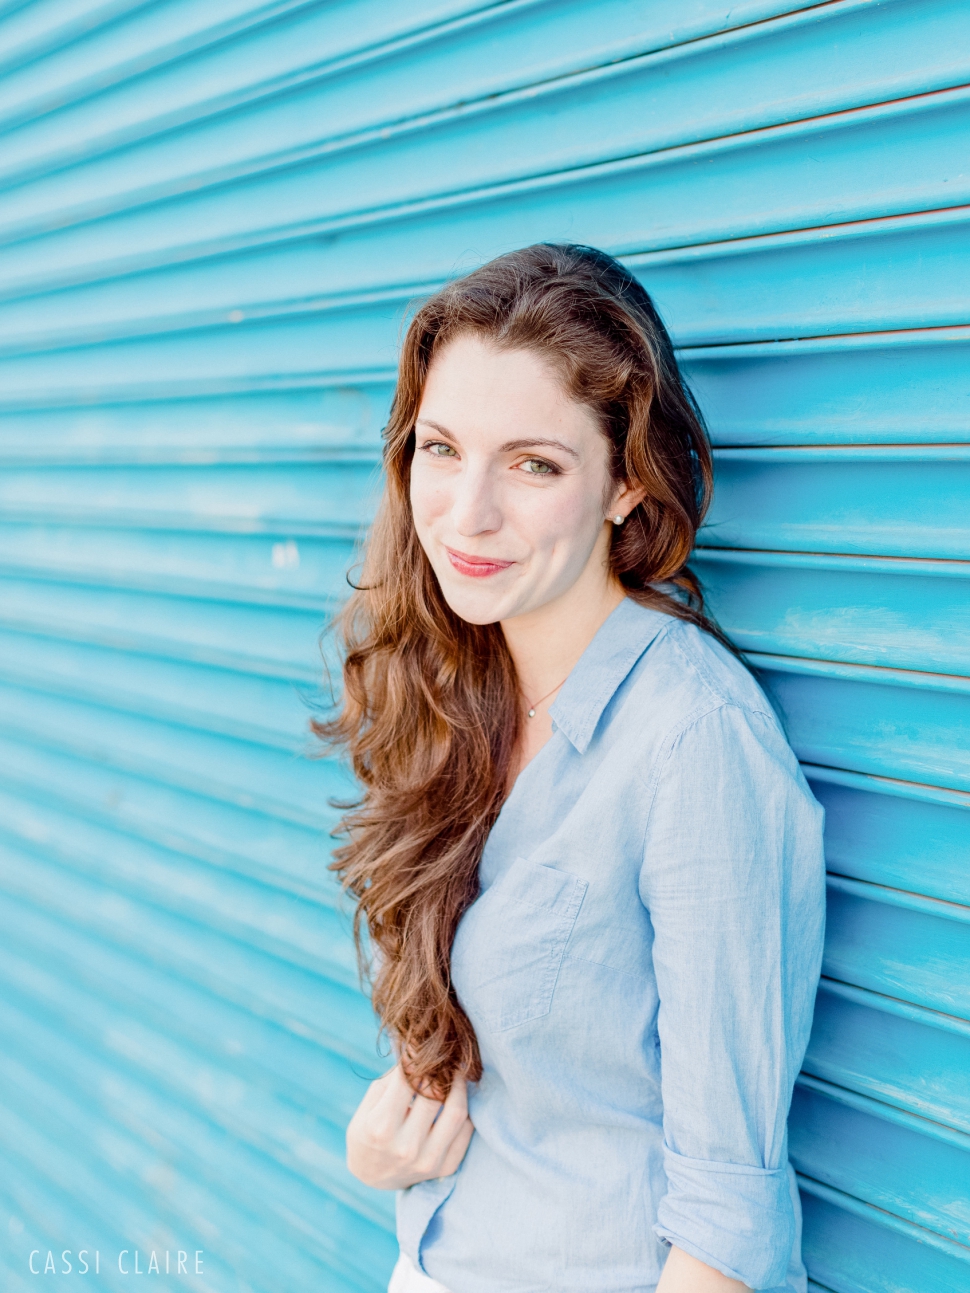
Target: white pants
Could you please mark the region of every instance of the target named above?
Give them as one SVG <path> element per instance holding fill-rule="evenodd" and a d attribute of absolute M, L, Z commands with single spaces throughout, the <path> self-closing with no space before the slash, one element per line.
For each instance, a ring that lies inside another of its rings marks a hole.
<path fill-rule="evenodd" d="M 416 1269 L 408 1257 L 401 1253 L 392 1273 L 388 1288 L 388 1293 L 449 1293 L 445 1286 Z"/>

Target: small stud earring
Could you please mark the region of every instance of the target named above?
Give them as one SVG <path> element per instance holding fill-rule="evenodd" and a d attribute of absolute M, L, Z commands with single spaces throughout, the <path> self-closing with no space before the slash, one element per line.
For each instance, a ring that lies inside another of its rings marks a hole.
<path fill-rule="evenodd" d="M 612 518 L 614 525 L 618 526 L 623 524 L 625 517 L 618 514 Z"/>

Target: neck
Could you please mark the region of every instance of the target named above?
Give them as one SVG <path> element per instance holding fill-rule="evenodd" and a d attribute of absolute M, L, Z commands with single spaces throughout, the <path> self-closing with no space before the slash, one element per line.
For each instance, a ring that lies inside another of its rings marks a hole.
<path fill-rule="evenodd" d="M 575 586 L 561 597 L 533 611 L 502 622 L 501 626 L 525 696 L 535 701 L 565 680 L 606 618 L 623 600 L 625 592 L 617 580 L 602 580 L 592 587 Z"/>

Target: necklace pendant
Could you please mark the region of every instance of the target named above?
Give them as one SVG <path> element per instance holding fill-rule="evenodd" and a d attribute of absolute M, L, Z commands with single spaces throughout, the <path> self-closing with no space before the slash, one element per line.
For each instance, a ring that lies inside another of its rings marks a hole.
<path fill-rule="evenodd" d="M 530 708 L 528 711 L 528 717 L 530 718 L 534 717 L 536 712 L 534 708 Z"/>

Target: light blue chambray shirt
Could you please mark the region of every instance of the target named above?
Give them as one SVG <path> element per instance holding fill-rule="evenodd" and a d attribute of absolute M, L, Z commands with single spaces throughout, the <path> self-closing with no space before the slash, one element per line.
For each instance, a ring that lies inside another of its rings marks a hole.
<path fill-rule="evenodd" d="M 806 1048 L 821 961 L 824 912 L 822 817 L 764 693 L 741 665 L 707 633 L 625 599 L 603 624 L 551 707 L 554 735 L 520 774 L 488 838 L 480 867 L 481 893 L 460 921 L 452 952 L 453 986 L 477 1033 L 485 1072 L 468 1096 L 475 1132 L 458 1172 L 398 1192 L 399 1245 L 418 1268 L 458 1293 L 649 1293 L 657 1282 L 671 1243 L 754 1289 L 806 1290 L 800 1251 L 800 1208 L 787 1153 L 786 1122 L 793 1084 Z"/>

